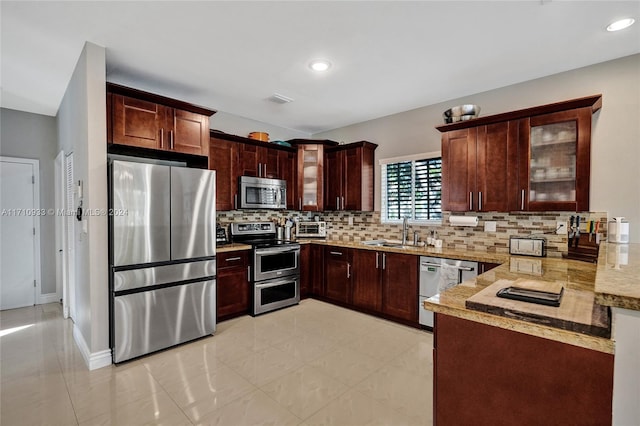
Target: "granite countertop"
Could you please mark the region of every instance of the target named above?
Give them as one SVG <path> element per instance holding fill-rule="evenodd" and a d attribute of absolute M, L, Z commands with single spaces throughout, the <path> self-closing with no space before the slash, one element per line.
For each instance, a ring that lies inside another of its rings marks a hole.
<path fill-rule="evenodd" d="M 252 249 L 252 246 L 246 244 L 234 243 L 230 243 L 228 244 L 220 245 L 216 247 L 216 253 L 220 253 L 237 251 L 248 250 Z"/>
<path fill-rule="evenodd" d="M 496 315 L 469 309 L 465 305 L 466 300 L 473 296 L 498 280 L 515 280 L 519 278 L 527 278 L 542 281 L 560 282 L 566 288 L 593 292 L 596 278 L 596 265 L 573 260 L 546 258 L 524 258 L 520 256 L 511 256 L 508 261 L 500 266 L 426 300 L 424 304 L 425 309 L 469 320 L 573 345 L 608 353 L 614 353 L 614 342 L 608 338 L 600 337 L 526 321 Z"/>
<path fill-rule="evenodd" d="M 635 310 L 640 310 L 640 244 L 621 244 L 607 243 L 600 246 L 595 283 L 595 297 L 597 302 L 602 305 Z"/>

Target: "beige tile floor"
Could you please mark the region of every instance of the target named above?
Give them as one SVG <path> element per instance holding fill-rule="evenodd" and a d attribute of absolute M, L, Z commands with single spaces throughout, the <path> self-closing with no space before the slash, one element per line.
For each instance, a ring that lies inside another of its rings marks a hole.
<path fill-rule="evenodd" d="M 432 335 L 308 298 L 296 306 L 254 318 L 246 316 L 218 324 L 216 335 L 116 366 L 88 371 L 73 341 L 71 321 L 62 319 L 59 303 L 0 312 L 0 329 L 5 330 L 29 326 L 0 337 L 0 425 L 128 425 L 151 424 L 176 425 L 430 425 L 432 417 Z"/>

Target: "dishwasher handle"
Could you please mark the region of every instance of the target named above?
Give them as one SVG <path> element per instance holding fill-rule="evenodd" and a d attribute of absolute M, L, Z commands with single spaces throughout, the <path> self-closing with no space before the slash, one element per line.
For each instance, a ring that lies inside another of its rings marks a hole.
<path fill-rule="evenodd" d="M 435 267 L 440 268 L 441 266 L 441 264 L 432 263 L 426 262 L 422 262 L 421 265 L 423 267 Z"/>

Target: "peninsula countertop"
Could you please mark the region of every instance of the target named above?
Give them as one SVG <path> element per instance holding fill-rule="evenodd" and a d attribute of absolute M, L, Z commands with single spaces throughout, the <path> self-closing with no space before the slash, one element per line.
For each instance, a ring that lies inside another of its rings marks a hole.
<path fill-rule="evenodd" d="M 640 244 L 621 244 L 607 243 L 600 246 L 595 284 L 595 293 L 596 301 L 602 305 L 633 310 L 640 310 Z"/>

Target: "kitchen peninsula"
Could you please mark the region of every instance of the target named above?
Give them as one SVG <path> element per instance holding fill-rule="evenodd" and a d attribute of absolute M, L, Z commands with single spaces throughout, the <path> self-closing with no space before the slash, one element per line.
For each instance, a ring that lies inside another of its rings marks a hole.
<path fill-rule="evenodd" d="M 521 259 L 513 256 L 503 265 L 425 301 L 424 308 L 435 312 L 434 343 L 434 423 L 446 424 L 452 421 L 477 424 L 495 424 L 496 412 L 505 424 L 612 424 L 612 411 L 615 425 L 630 419 L 627 412 L 616 412 L 617 398 L 627 398 L 627 404 L 619 403 L 621 411 L 628 411 L 633 405 L 626 395 L 634 389 L 618 388 L 620 381 L 631 380 L 638 374 L 637 365 L 621 364 L 615 359 L 615 381 L 614 376 L 614 356 L 623 346 L 627 352 L 621 356 L 633 359 L 638 347 L 637 336 L 619 336 L 615 309 L 636 313 L 640 307 L 640 246 L 636 244 L 626 245 L 622 261 L 616 256 L 620 246 L 605 243 L 601 248 L 597 266 L 572 260 L 540 259 L 541 269 L 535 280 L 561 282 L 565 288 L 593 293 L 593 312 L 609 312 L 606 306 L 613 307 L 613 324 L 611 338 L 592 335 L 535 323 L 522 316 L 499 316 L 467 308 L 465 301 L 500 279 L 513 280 L 524 276 L 514 271 L 513 264 Z M 600 320 L 593 315 L 594 322 Z"/>

